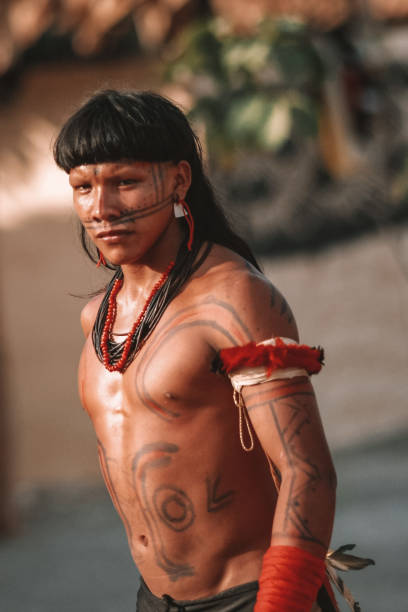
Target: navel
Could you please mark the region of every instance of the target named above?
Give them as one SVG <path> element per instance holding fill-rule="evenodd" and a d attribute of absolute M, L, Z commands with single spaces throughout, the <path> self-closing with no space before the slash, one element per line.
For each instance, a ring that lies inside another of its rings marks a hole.
<path fill-rule="evenodd" d="M 140 543 L 145 547 L 149 546 L 148 545 L 148 539 L 146 535 L 141 535 L 139 538 Z"/>

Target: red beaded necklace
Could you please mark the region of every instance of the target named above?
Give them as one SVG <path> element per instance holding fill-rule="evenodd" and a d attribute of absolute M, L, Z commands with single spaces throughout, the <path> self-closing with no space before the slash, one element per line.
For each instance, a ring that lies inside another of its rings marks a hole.
<path fill-rule="evenodd" d="M 172 261 L 156 284 L 154 286 L 146 301 L 144 306 L 138 317 L 127 336 L 123 346 L 122 353 L 119 359 L 115 364 L 111 363 L 109 351 L 109 346 L 108 342 L 111 337 L 117 310 L 116 297 L 123 284 L 123 278 L 116 279 L 114 283 L 109 297 L 107 314 L 101 337 L 101 348 L 103 359 L 103 363 L 106 369 L 112 372 L 117 371 L 123 373 L 130 352 L 133 337 L 140 325 L 153 298 L 167 280 L 170 272 L 176 263 Z"/>

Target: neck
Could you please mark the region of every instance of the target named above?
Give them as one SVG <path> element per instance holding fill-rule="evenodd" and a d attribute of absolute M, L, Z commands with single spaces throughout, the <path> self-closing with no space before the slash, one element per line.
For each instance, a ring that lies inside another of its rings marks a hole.
<path fill-rule="evenodd" d="M 182 241 L 182 234 L 178 224 L 174 224 L 171 231 L 167 231 L 151 249 L 141 258 L 135 262 L 122 265 L 123 279 L 123 284 L 121 292 L 122 299 L 134 299 L 145 293 L 149 293 L 152 287 L 157 281 L 160 276 L 166 271 L 171 261 L 175 261 L 180 246 Z"/>

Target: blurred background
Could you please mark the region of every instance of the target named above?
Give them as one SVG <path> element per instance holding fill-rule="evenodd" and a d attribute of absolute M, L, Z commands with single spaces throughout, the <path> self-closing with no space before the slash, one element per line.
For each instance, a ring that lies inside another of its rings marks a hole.
<path fill-rule="evenodd" d="M 406 573 L 408 477 L 408 383 L 408 0 L 64 0 L 3 0 L 0 9 L 0 224 L 1 228 L 0 403 L 0 608 L 6 612 L 126 612 L 134 610 L 138 576 L 128 553 L 123 529 L 100 480 L 93 433 L 76 392 L 76 366 L 83 341 L 77 317 L 86 300 L 78 297 L 102 286 L 106 279 L 81 253 L 66 174 L 53 166 L 51 144 L 63 122 L 85 98 L 100 87 L 152 89 L 167 95 L 186 110 L 203 140 L 210 175 L 227 210 L 260 257 L 266 273 L 291 303 L 304 341 L 325 347 L 327 367 L 315 380 L 322 416 L 339 475 L 338 504 L 332 547 L 356 542 L 359 555 L 376 558 L 376 566 L 344 577 L 365 612 L 408 612 L 408 582 Z"/>

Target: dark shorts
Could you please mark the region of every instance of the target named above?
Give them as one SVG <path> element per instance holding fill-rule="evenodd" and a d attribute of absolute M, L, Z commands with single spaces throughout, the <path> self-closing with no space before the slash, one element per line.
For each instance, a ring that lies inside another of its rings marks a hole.
<path fill-rule="evenodd" d="M 194 600 L 175 600 L 168 595 L 164 595 L 160 598 L 155 596 L 148 588 L 142 578 L 140 588 L 138 592 L 137 601 L 136 612 L 198 612 L 203 611 L 226 612 L 253 612 L 258 589 L 258 582 L 251 582 L 240 585 L 221 592 L 213 596 Z M 338 612 L 338 608 L 334 598 L 333 594 L 328 592 L 326 588 L 322 586 L 318 594 L 315 610 L 320 608 L 320 612 Z"/>
<path fill-rule="evenodd" d="M 137 612 L 199 612 L 203 611 L 226 612 L 252 612 L 255 604 L 258 587 L 258 582 L 251 582 L 237 586 L 221 592 L 213 596 L 194 600 L 175 600 L 168 595 L 164 595 L 160 598 L 155 596 L 148 588 L 142 579 L 137 599 Z"/>

